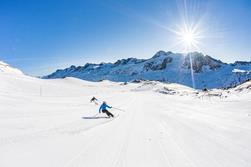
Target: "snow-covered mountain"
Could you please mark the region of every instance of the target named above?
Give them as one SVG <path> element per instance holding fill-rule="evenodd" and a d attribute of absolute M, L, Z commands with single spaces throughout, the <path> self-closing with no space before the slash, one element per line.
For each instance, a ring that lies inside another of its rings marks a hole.
<path fill-rule="evenodd" d="M 11 74 L 19 74 L 17 75 L 23 74 L 23 72 L 16 68 L 11 67 L 11 66 L 4 62 L 0 61 L 0 72 Z"/>
<path fill-rule="evenodd" d="M 251 62 L 244 62 L 238 61 L 231 64 L 224 63 L 209 56 L 197 52 L 193 52 L 185 55 L 180 53 L 176 53 L 159 51 L 150 59 L 141 59 L 131 58 L 119 60 L 114 63 L 110 63 L 92 64 L 88 63 L 83 66 L 72 66 L 68 68 L 59 70 L 42 78 L 49 79 L 55 78 L 74 77 L 91 81 L 109 80 L 114 81 L 121 81 L 123 82 L 135 80 L 154 80 L 166 82 L 178 83 L 192 87 L 191 71 L 190 69 L 192 65 L 194 76 L 194 80 L 196 88 L 223 88 L 235 86 L 251 78 Z M 189 62 L 191 58 L 192 63 Z"/>

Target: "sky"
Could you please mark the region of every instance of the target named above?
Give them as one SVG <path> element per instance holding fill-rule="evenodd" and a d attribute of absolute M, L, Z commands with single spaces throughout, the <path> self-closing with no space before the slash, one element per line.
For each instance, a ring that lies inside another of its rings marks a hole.
<path fill-rule="evenodd" d="M 238 60 L 247 61 L 251 61 L 251 0 L 136 0 L 28 0 L 0 0 L 0 60 L 20 69 L 27 74 L 35 76 L 41 76 L 49 74 L 57 69 L 69 67 L 71 65 L 83 65 L 88 62 L 92 63 L 109 62 L 113 62 L 119 59 L 131 57 L 142 58 L 150 58 L 159 50 L 178 52 L 184 52 L 184 48 L 183 44 L 178 43 L 178 37 L 176 31 L 184 28 L 184 24 L 195 27 L 195 31 L 200 33 L 200 37 L 198 40 L 198 46 L 192 50 L 204 53 L 224 62 L 230 63 Z"/>

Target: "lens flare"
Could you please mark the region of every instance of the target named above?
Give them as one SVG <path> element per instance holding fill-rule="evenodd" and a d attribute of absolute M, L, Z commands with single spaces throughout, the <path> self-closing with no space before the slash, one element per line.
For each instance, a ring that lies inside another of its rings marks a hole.
<path fill-rule="evenodd" d="M 196 50 L 200 50 L 200 48 L 199 46 L 203 37 L 203 34 L 201 30 L 199 30 L 199 26 L 192 26 L 186 23 L 185 23 L 181 26 L 177 26 L 177 29 L 175 30 L 171 29 L 173 30 L 168 29 L 176 35 L 177 43 L 177 44 L 181 46 L 183 51 L 186 52 L 190 52 Z"/>
<path fill-rule="evenodd" d="M 194 41 L 195 39 L 194 38 L 194 34 L 191 32 L 187 32 L 183 34 L 182 37 L 184 41 L 187 45 L 191 45 Z"/>
<path fill-rule="evenodd" d="M 169 31 L 173 32 L 176 36 L 177 40 L 176 45 L 178 45 L 182 47 L 182 50 L 186 53 L 184 54 L 189 56 L 191 77 L 192 84 L 193 88 L 196 88 L 195 79 L 193 68 L 193 60 L 191 54 L 191 52 L 196 51 L 200 51 L 199 45 L 203 37 L 202 33 L 203 34 L 199 27 L 200 27 L 199 24 L 193 26 L 185 22 L 184 22 L 182 26 L 178 26 L 177 29 L 173 30 L 174 29 L 169 29 Z"/>

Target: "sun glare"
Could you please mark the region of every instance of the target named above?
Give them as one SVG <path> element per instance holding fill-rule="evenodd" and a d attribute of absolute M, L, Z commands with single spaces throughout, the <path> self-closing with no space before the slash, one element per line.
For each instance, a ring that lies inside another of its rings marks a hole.
<path fill-rule="evenodd" d="M 170 29 L 168 30 L 175 34 L 176 38 L 176 42 L 175 46 L 180 46 L 183 51 L 186 52 L 190 52 L 196 50 L 200 50 L 200 47 L 199 47 L 202 41 L 201 41 L 203 37 L 202 31 L 201 31 L 199 26 L 192 26 L 188 24 L 185 23 L 182 25 L 176 27 L 178 28 L 174 29 Z"/>
<path fill-rule="evenodd" d="M 183 51 L 189 56 L 190 66 L 191 67 L 193 67 L 193 63 L 191 54 L 190 53 L 190 52 L 195 51 L 200 51 L 200 47 L 199 46 L 201 43 L 202 41 L 200 40 L 204 37 L 202 32 L 203 32 L 200 27 L 199 24 L 192 26 L 190 24 L 184 23 L 183 25 L 177 26 L 178 27 L 174 30 L 172 29 L 168 29 L 176 35 L 176 37 L 177 41 L 175 45 L 180 46 Z M 196 88 L 194 75 L 193 68 L 189 68 L 191 69 L 191 77 L 193 88 Z"/>
<path fill-rule="evenodd" d="M 191 32 L 187 32 L 183 34 L 182 33 L 182 37 L 184 41 L 187 45 L 191 45 L 194 41 L 195 39 L 194 38 L 194 34 Z"/>
<path fill-rule="evenodd" d="M 184 26 L 179 28 L 177 32 L 176 30 L 176 34 L 179 41 L 183 46 L 185 51 L 191 51 L 195 49 L 199 49 L 199 45 L 198 47 L 201 37 L 201 35 L 198 29 L 195 28 L 187 25 L 186 23 Z"/>

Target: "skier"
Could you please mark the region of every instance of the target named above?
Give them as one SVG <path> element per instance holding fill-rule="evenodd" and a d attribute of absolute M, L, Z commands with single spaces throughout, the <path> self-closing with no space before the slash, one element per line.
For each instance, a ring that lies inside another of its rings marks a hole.
<path fill-rule="evenodd" d="M 112 108 L 112 107 L 107 105 L 105 101 L 104 101 L 100 107 L 99 109 L 99 113 L 101 113 L 101 110 L 104 114 L 105 112 L 109 118 L 112 117 L 113 117 L 115 116 L 106 109 L 108 108 Z"/>
<path fill-rule="evenodd" d="M 97 98 L 93 97 L 92 98 L 90 101 L 90 103 L 94 102 L 96 106 L 97 104 L 98 106 L 97 100 L 98 102 Z"/>

